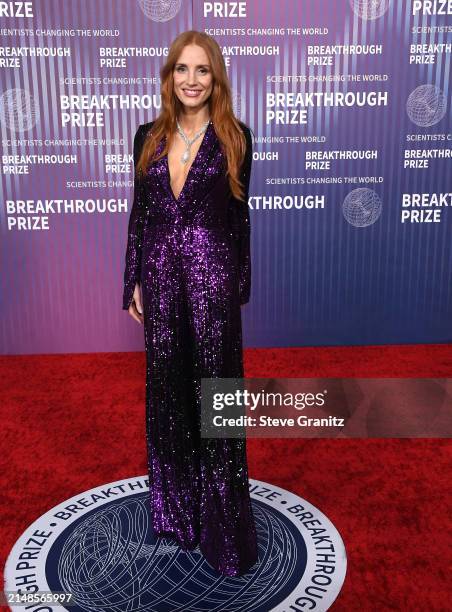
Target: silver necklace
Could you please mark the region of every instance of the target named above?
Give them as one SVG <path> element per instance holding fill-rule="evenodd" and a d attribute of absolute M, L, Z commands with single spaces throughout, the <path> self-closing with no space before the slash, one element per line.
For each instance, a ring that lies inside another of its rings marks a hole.
<path fill-rule="evenodd" d="M 194 141 L 198 139 L 207 129 L 210 122 L 210 119 L 205 123 L 201 129 L 197 131 L 192 139 L 188 138 L 183 131 L 179 123 L 178 119 L 176 119 L 177 129 L 179 133 L 182 137 L 186 145 L 186 149 L 181 157 L 181 161 L 184 165 L 189 160 L 190 154 L 190 148 Z"/>

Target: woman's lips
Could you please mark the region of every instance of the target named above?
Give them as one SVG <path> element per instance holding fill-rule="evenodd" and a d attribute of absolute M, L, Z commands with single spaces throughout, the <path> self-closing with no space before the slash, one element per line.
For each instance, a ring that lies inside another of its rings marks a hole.
<path fill-rule="evenodd" d="M 189 97 L 197 97 L 201 92 L 201 90 L 194 90 L 184 89 L 184 94 L 188 96 Z"/>

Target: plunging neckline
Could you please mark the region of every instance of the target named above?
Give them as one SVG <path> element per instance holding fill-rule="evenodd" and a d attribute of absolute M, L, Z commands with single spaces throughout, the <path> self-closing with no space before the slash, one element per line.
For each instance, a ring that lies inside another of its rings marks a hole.
<path fill-rule="evenodd" d="M 206 138 L 210 128 L 211 128 L 212 123 L 210 120 L 203 135 L 200 145 L 194 158 L 191 164 L 181 190 L 178 197 L 176 197 L 172 188 L 171 183 L 171 175 L 169 166 L 168 153 L 165 156 L 166 167 L 168 182 L 168 186 L 172 197 L 176 203 L 178 203 L 184 191 L 194 167 L 197 162 L 200 155 L 202 149 L 206 142 Z"/>

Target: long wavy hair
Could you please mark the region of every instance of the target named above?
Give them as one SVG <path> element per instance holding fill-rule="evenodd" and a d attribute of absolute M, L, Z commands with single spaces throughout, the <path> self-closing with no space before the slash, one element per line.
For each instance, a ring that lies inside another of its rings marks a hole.
<path fill-rule="evenodd" d="M 184 47 L 190 44 L 196 44 L 204 49 L 210 61 L 213 79 L 211 95 L 208 100 L 210 115 L 223 152 L 226 158 L 226 174 L 232 194 L 236 199 L 244 200 L 244 187 L 240 180 L 239 174 L 246 150 L 246 141 L 245 136 L 233 111 L 230 86 L 223 57 L 218 43 L 206 33 L 190 30 L 180 34 L 170 46 L 167 61 L 160 70 L 161 84 L 162 110 L 153 125 L 151 131 L 145 141 L 137 165 L 137 171 L 145 174 L 151 163 L 160 159 L 168 153 L 171 135 L 176 132 L 176 120 L 182 108 L 182 104 L 174 92 L 173 70 Z M 166 144 L 160 155 L 156 156 L 156 149 L 163 136 L 166 136 Z"/>

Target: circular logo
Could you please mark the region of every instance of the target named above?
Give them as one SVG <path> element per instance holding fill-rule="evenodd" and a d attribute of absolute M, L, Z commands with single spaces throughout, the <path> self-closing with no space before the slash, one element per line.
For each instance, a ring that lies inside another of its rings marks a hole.
<path fill-rule="evenodd" d="M 429 127 L 436 124 L 445 116 L 447 109 L 447 98 L 441 89 L 435 85 L 427 84 L 419 86 L 410 93 L 406 105 L 406 110 L 409 117 L 415 124 L 421 127 Z"/>
<path fill-rule="evenodd" d="M 181 6 L 181 0 L 138 0 L 139 5 L 145 16 L 149 19 L 156 22 L 164 22 L 174 18 L 179 11 Z"/>
<path fill-rule="evenodd" d="M 0 97 L 0 121 L 11 130 L 17 132 L 24 132 L 33 128 L 36 124 L 39 118 L 39 108 L 35 98 L 31 95 L 29 91 L 18 88 L 5 91 Z"/>
<path fill-rule="evenodd" d="M 365 20 L 371 20 L 376 19 L 380 17 L 385 14 L 389 6 L 389 0 L 349 0 L 351 6 L 356 15 Z"/>
<path fill-rule="evenodd" d="M 198 548 L 186 552 L 169 539 L 157 536 L 152 532 L 147 477 L 143 476 L 112 483 L 92 489 L 65 501 L 43 515 L 24 532 L 14 545 L 5 565 L 5 592 L 13 597 L 41 597 L 54 595 L 56 601 L 28 599 L 27 610 L 53 611 L 62 610 L 98 612 L 160 612 L 164 611 L 197 612 L 212 610 L 224 612 L 262 612 L 312 609 L 323 611 L 329 608 L 337 596 L 344 581 L 346 569 L 346 553 L 341 537 L 329 519 L 310 503 L 294 494 L 265 482 L 250 479 L 250 491 L 258 538 L 259 559 L 246 575 L 235 577 L 222 576 L 205 560 Z M 61 593 L 71 593 L 67 606 L 56 598 Z M 9 603 L 11 610 L 24 611 L 23 598 L 19 604 Z"/>
<path fill-rule="evenodd" d="M 381 200 L 376 192 L 368 188 L 356 188 L 349 193 L 345 198 L 342 206 L 344 218 L 352 225 L 356 227 L 366 227 L 374 223 L 380 216 L 382 208 Z"/>

